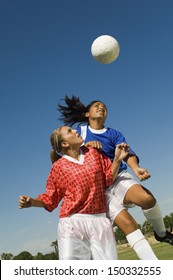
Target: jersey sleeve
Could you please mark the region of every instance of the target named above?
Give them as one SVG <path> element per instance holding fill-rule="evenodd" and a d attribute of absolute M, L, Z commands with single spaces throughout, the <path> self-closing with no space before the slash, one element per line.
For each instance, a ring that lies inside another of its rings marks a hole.
<path fill-rule="evenodd" d="M 43 201 L 45 205 L 45 209 L 50 212 L 52 212 L 58 205 L 64 196 L 64 192 L 65 192 L 64 188 L 61 186 L 60 181 L 58 178 L 61 178 L 62 175 L 60 173 L 57 167 L 58 167 L 56 163 L 52 168 L 48 177 L 46 185 L 46 189 L 45 193 L 39 195 L 38 197 Z"/>
<path fill-rule="evenodd" d="M 116 134 L 114 134 L 115 139 L 113 140 L 117 143 L 115 144 L 121 144 L 123 142 L 129 144 L 126 139 L 125 137 L 121 132 L 117 131 L 116 130 Z M 131 148 L 130 146 L 130 149 L 129 154 L 131 155 L 135 155 L 137 159 L 138 163 L 139 161 L 139 159 L 137 155 Z"/>

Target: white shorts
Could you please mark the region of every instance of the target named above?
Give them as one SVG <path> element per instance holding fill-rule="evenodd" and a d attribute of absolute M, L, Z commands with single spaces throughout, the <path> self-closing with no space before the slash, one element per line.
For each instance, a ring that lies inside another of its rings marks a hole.
<path fill-rule="evenodd" d="M 58 226 L 58 237 L 59 259 L 62 260 L 117 260 L 117 251 L 115 238 L 111 224 L 105 213 L 103 214 L 90 215 L 88 214 L 75 214 L 69 217 L 65 218 L 60 218 Z"/>
<path fill-rule="evenodd" d="M 113 225 L 114 223 L 115 218 L 122 210 L 136 206 L 134 204 L 124 205 L 123 203 L 125 195 L 129 188 L 136 184 L 140 184 L 136 181 L 135 181 L 132 175 L 126 171 L 122 171 L 118 176 L 117 178 L 112 185 L 108 188 L 106 190 L 107 211 L 107 216 L 110 220 Z"/>

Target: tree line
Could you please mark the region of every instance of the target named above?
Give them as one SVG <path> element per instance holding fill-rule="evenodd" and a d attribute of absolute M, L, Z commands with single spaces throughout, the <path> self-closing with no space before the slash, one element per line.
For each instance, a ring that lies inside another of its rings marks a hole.
<path fill-rule="evenodd" d="M 55 249 L 51 252 L 46 254 L 42 254 L 41 252 L 38 252 L 37 255 L 33 256 L 30 252 L 26 251 L 22 251 L 22 252 L 15 256 L 11 253 L 5 253 L 5 252 L 1 254 L 1 260 L 57 260 L 58 258 L 58 245 L 57 240 L 53 241 L 50 246 L 54 248 Z M 151 224 L 150 222 L 146 220 L 142 225 L 138 224 L 139 229 L 141 230 L 144 235 L 151 234 L 153 233 L 153 229 Z M 115 234 L 116 240 L 118 244 L 123 244 L 127 243 L 127 241 L 125 235 L 119 228 L 115 228 Z M 167 215 L 163 218 L 166 228 L 171 230 L 172 232 L 173 224 L 173 213 Z"/>

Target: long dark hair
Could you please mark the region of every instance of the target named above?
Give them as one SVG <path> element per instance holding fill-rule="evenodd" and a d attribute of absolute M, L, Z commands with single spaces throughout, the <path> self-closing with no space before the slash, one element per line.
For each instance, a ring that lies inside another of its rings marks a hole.
<path fill-rule="evenodd" d="M 64 106 L 60 104 L 58 104 L 57 109 L 60 113 L 61 114 L 59 118 L 59 120 L 63 122 L 66 125 L 72 126 L 77 123 L 80 124 L 84 123 L 88 123 L 88 117 L 85 116 L 86 113 L 89 112 L 91 106 L 96 102 L 102 102 L 98 100 L 93 101 L 86 106 L 80 101 L 79 97 L 77 97 L 73 95 L 71 99 L 66 95 L 64 99 L 63 99 L 65 102 L 67 106 Z"/>

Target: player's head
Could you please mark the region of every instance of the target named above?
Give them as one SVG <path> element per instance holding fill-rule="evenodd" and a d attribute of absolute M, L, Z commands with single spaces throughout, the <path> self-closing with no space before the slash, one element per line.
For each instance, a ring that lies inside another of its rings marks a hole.
<path fill-rule="evenodd" d="M 64 100 L 67 106 L 65 106 L 58 104 L 58 108 L 57 108 L 61 115 L 59 119 L 60 120 L 65 124 L 71 126 L 77 123 L 79 124 L 88 123 L 90 122 L 90 112 L 93 111 L 94 108 L 99 107 L 100 116 L 101 118 L 101 111 L 103 112 L 104 109 L 103 124 L 105 120 L 107 115 L 107 109 L 104 103 L 98 100 L 95 100 L 91 102 L 86 106 L 82 103 L 78 97 L 74 96 L 73 95 L 71 99 L 67 96 L 65 96 Z"/>
<path fill-rule="evenodd" d="M 96 119 L 100 121 L 100 123 L 104 123 L 106 119 L 107 115 L 107 108 L 105 104 L 101 101 L 95 100 L 97 101 L 93 101 L 86 107 L 86 111 L 85 115 L 88 119 L 88 123 L 92 122 L 91 121 L 91 120 Z"/>
<path fill-rule="evenodd" d="M 73 148 L 77 148 L 78 149 L 82 144 L 84 140 L 82 138 L 77 132 L 77 131 L 67 126 L 62 126 L 57 129 L 54 130 L 50 137 L 50 141 L 52 146 L 53 151 L 58 154 L 68 154 L 69 149 Z"/>

